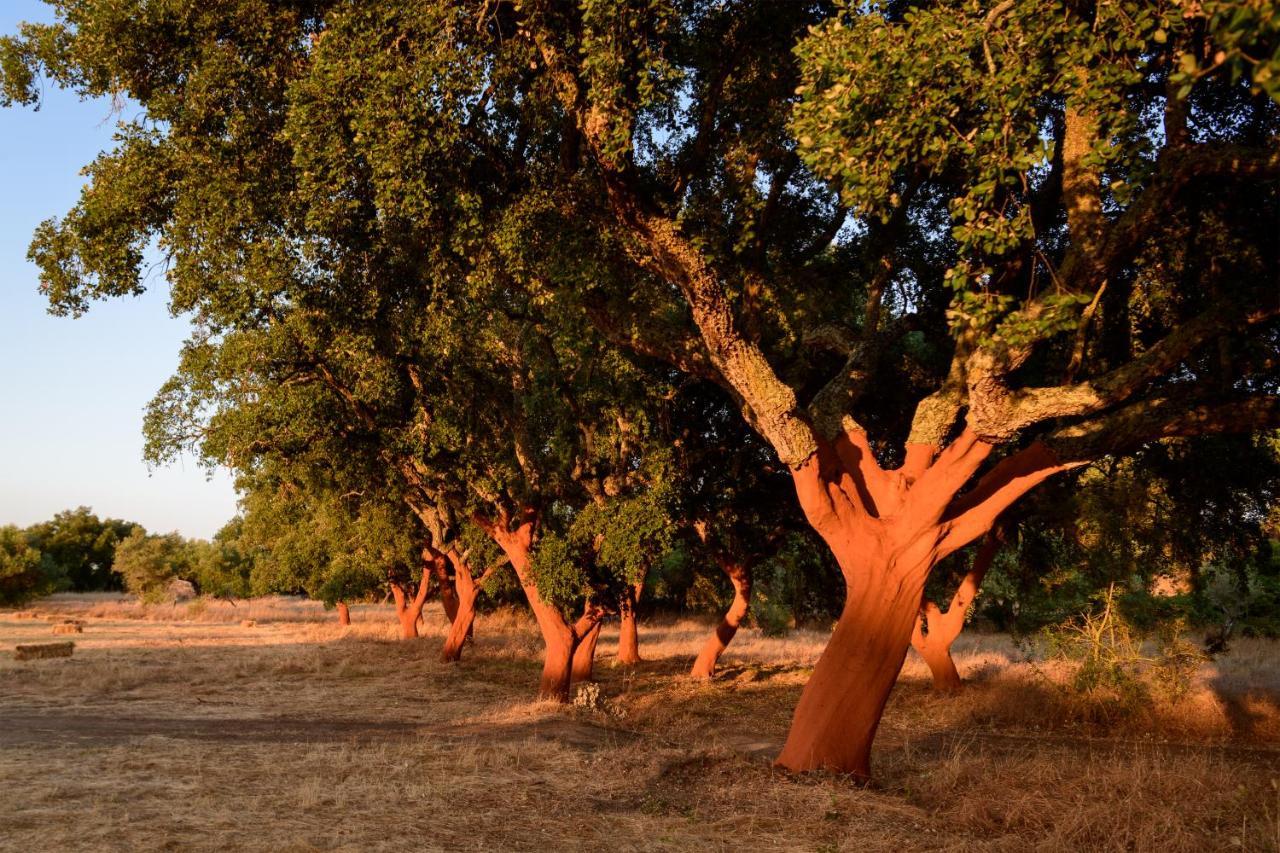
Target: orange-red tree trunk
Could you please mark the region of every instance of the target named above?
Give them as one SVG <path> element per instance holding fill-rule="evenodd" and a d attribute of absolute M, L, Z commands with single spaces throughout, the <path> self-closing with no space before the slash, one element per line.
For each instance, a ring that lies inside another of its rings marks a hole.
<path fill-rule="evenodd" d="M 450 628 L 445 640 L 442 652 L 442 661 L 449 662 L 460 660 L 463 647 L 470 635 L 475 615 L 475 605 L 478 589 L 469 570 L 459 565 L 461 561 L 454 558 L 456 595 L 452 596 L 455 605 Z"/>
<path fill-rule="evenodd" d="M 345 626 L 350 626 L 351 620 L 348 605 L 344 602 L 339 601 L 336 605 L 337 613 L 340 625 Z"/>
<path fill-rule="evenodd" d="M 912 645 L 929 666 L 935 691 L 946 693 L 956 692 L 963 685 L 951 653 L 952 645 L 961 632 L 968 612 L 999 547 L 999 539 L 994 532 L 986 537 L 971 567 L 962 580 L 945 613 L 932 602 L 924 602 L 916 619 L 912 635 Z"/>
<path fill-rule="evenodd" d="M 814 455 L 792 470 L 798 496 L 808 521 L 828 544 L 840 567 L 846 584 L 845 604 L 831 638 L 798 702 L 789 735 L 776 763 L 794 771 L 825 769 L 847 773 L 864 780 L 870 777 L 871 744 L 909 646 L 928 574 L 938 561 L 989 530 L 1000 512 L 1037 483 L 1064 468 L 1045 447 L 1034 445 L 1000 462 L 962 496 L 956 497 L 993 449 L 968 429 L 940 453 L 934 446 L 908 444 L 906 460 L 900 470 L 880 470 L 861 430 L 850 429 L 830 444 L 821 443 Z"/>
<path fill-rule="evenodd" d="M 451 624 L 456 623 L 461 604 L 460 597 L 455 582 L 450 580 L 448 574 L 448 563 L 436 553 L 430 553 L 424 550 L 424 556 L 439 586 L 442 607 L 448 620 Z"/>
<path fill-rule="evenodd" d="M 603 614 L 591 608 L 576 623 L 570 624 L 557 609 L 542 598 L 531 574 L 531 553 L 537 518 L 536 513 L 527 510 L 513 528 L 510 520 L 502 516 L 496 523 L 478 516 L 474 519 L 494 539 L 511 563 L 537 621 L 544 643 L 544 661 L 538 692 L 539 698 L 568 703 L 570 697 L 574 654 L 579 644 L 599 622 Z"/>
<path fill-rule="evenodd" d="M 452 584 L 454 607 L 450 631 L 446 637 L 442 653 L 442 661 L 449 662 L 460 660 L 463 646 L 473 635 L 476 601 L 481 588 L 502 562 L 496 563 L 488 567 L 478 579 L 473 575 L 472 568 L 465 554 L 459 554 L 455 548 L 447 553 L 448 560 L 454 567 L 454 580 Z M 444 583 L 448 585 L 447 576 Z"/>
<path fill-rule="evenodd" d="M 644 585 L 643 581 L 629 587 L 623 596 L 619 606 L 620 626 L 619 646 L 616 660 L 623 664 L 632 665 L 639 663 L 642 659 L 639 653 L 637 618 L 636 611 Z"/>
<path fill-rule="evenodd" d="M 752 574 L 746 566 L 725 555 L 717 556 L 717 561 L 722 571 L 729 577 L 734 589 L 734 599 L 715 631 L 705 642 L 691 669 L 692 677 L 708 679 L 713 677 L 719 659 L 735 635 L 749 609 L 752 584 Z"/>
<path fill-rule="evenodd" d="M 594 664 L 596 648 L 603 623 L 598 621 L 580 641 L 574 653 L 572 665 L 572 682 L 585 682 L 594 681 Z"/>
<path fill-rule="evenodd" d="M 424 572 L 411 599 L 404 585 L 398 582 L 391 582 L 391 590 L 395 603 L 396 614 L 400 627 L 402 639 L 413 639 L 419 637 L 418 624 L 427 595 L 430 581 L 428 573 Z"/>

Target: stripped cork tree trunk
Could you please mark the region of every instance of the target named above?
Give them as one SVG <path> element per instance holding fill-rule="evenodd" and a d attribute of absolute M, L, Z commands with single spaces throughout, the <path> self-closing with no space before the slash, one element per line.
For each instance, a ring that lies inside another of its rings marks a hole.
<path fill-rule="evenodd" d="M 942 612 L 934 602 L 926 601 L 921 606 L 912 634 L 912 645 L 925 661 L 931 672 L 934 690 L 949 694 L 960 689 L 962 682 L 951 653 L 952 645 L 963 629 L 966 617 L 1002 542 L 995 529 L 984 540 L 971 567 L 961 581 L 946 611 Z"/>

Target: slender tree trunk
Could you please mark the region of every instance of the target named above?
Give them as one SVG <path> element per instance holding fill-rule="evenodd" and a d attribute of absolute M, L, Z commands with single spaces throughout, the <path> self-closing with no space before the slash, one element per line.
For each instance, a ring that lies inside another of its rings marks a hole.
<path fill-rule="evenodd" d="M 633 665 L 642 661 L 638 647 L 638 632 L 636 611 L 644 586 L 643 581 L 630 587 L 624 596 L 620 608 L 620 628 L 619 645 L 617 658 L 620 663 L 628 665 Z"/>
<path fill-rule="evenodd" d="M 942 634 L 937 628 L 930 628 L 927 633 L 921 633 L 925 617 L 918 616 L 912 638 L 912 645 L 925 662 L 931 673 L 933 689 L 940 693 L 948 694 L 956 692 L 962 687 L 962 681 L 950 652 L 950 643 L 944 639 Z M 931 610 L 926 618 L 931 626 L 935 624 L 934 614 L 938 612 L 936 606 L 930 603 Z"/>
<path fill-rule="evenodd" d="M 338 601 L 336 606 L 339 624 L 343 626 L 348 626 L 351 624 L 351 620 L 348 605 L 344 602 Z"/>
<path fill-rule="evenodd" d="M 722 654 L 734 637 L 749 608 L 752 584 L 751 572 L 744 566 L 726 557 L 719 557 L 718 561 L 721 568 L 729 578 L 734 588 L 734 599 L 714 633 L 706 640 L 690 672 L 693 677 L 708 679 L 713 677 L 718 661 Z"/>
<path fill-rule="evenodd" d="M 402 639 L 413 639 L 419 637 L 418 626 L 429 587 L 430 580 L 428 573 L 424 571 L 412 600 L 408 596 L 404 588 L 398 583 L 392 582 L 391 590 L 395 603 L 397 619 L 400 625 Z"/>
<path fill-rule="evenodd" d="M 424 549 L 424 555 L 439 586 L 441 601 L 445 614 L 451 624 L 456 622 L 461 604 L 455 581 L 450 581 L 448 574 L 448 564 L 444 556 L 437 553 L 432 550 L 430 554 Z"/>
<path fill-rule="evenodd" d="M 393 583 L 391 589 L 395 604 L 395 611 L 401 634 L 401 639 L 412 639 L 418 637 L 417 624 L 418 613 L 412 613 L 407 601 L 407 596 L 399 584 Z"/>
<path fill-rule="evenodd" d="M 451 619 L 451 628 L 445 640 L 441 659 L 446 662 L 460 661 L 463 646 L 471 636 L 475 613 L 475 605 L 479 589 L 468 567 L 464 565 L 462 559 L 450 554 L 455 566 L 455 612 Z"/>
<path fill-rule="evenodd" d="M 994 530 L 985 539 L 975 558 L 973 565 L 963 578 L 945 613 L 941 612 L 934 602 L 925 602 L 917 616 L 912 635 L 912 645 L 925 661 L 931 672 L 934 690 L 944 693 L 954 693 L 960 689 L 962 682 L 951 653 L 952 644 L 962 631 L 967 613 L 999 548 L 1000 538 Z"/>
<path fill-rule="evenodd" d="M 596 648 L 602 625 L 602 622 L 597 622 L 595 626 L 583 637 L 574 653 L 572 668 L 572 682 L 585 682 L 594 681 L 594 664 Z"/>
<path fill-rule="evenodd" d="M 489 533 L 506 555 L 517 575 L 540 629 L 544 643 L 544 662 L 538 690 L 539 698 L 568 703 L 570 696 L 574 653 L 579 643 L 597 624 L 602 614 L 593 611 L 586 614 L 576 624 L 569 624 L 557 608 L 545 601 L 540 594 L 530 572 L 530 553 L 537 519 L 533 512 L 526 512 L 522 521 L 512 530 L 507 519 L 491 522 L 479 516 L 475 517 L 476 522 Z"/>

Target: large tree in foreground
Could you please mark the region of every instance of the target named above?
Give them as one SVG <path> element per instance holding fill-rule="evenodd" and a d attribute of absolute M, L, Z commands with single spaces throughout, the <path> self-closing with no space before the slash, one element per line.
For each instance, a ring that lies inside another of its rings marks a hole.
<path fill-rule="evenodd" d="M 881 10 L 842 9 L 799 46 L 801 86 L 793 127 L 805 165 L 840 190 L 841 202 L 864 214 L 871 275 L 843 305 L 799 307 L 781 317 L 793 324 L 808 323 L 846 359 L 826 385 L 801 384 L 758 328 L 757 301 L 789 254 L 784 243 L 771 253 L 762 210 L 780 218 L 791 194 L 803 190 L 785 140 L 752 138 L 740 110 L 750 97 L 724 98 L 736 74 L 762 73 L 754 58 L 782 28 L 752 35 L 740 17 L 720 25 L 755 42 L 712 49 L 713 63 L 693 69 L 688 134 L 672 128 L 666 138 L 691 141 L 668 158 L 654 155 L 652 125 L 679 111 L 652 83 L 685 57 L 663 43 L 683 25 L 715 26 L 715 15 L 687 22 L 662 5 L 528 2 L 524 24 L 618 225 L 630 234 L 634 255 L 684 296 L 707 359 L 792 472 L 801 506 L 839 561 L 848 589 L 843 613 L 800 701 L 779 764 L 792 769 L 828 768 L 868 776 L 871 741 L 908 646 L 926 578 L 937 562 L 988 532 L 1000 513 L 1052 474 L 1165 437 L 1266 428 L 1280 417 L 1275 390 L 1277 279 L 1277 107 L 1266 95 L 1276 34 L 1253 18 L 1212 6 L 1184 12 L 1146 3 L 1062 5 L 1003 3 L 989 10 L 951 2 Z M 935 387 L 894 423 L 898 394 L 882 356 L 945 293 L 950 304 L 948 323 L 930 330 L 951 340 L 949 365 Z M 701 181 L 715 176 L 712 194 L 737 181 L 741 214 L 713 237 L 694 217 Z M 937 220 L 944 205 L 953 224 L 944 272 L 925 262 L 909 227 Z M 681 165 L 720 157 L 724 170 L 682 176 Z"/>
<path fill-rule="evenodd" d="M 142 247 L 156 234 L 173 257 L 175 306 L 203 310 L 217 335 L 230 317 L 270 327 L 282 310 L 304 322 L 354 303 L 371 325 L 313 326 L 354 369 L 416 303 L 424 268 L 487 284 L 500 271 L 515 325 L 583 313 L 614 343 L 718 384 L 789 469 L 803 512 L 839 562 L 846 588 L 843 614 L 799 704 L 780 764 L 869 775 L 871 740 L 907 649 L 927 576 L 939 561 L 985 534 L 1000 513 L 1052 474 L 1165 437 L 1261 428 L 1275 423 L 1276 177 L 1275 24 L 1262 7 L 1217 2 L 1177 9 L 1154 3 L 836 6 L 826 3 L 526 0 L 522 2 L 180 3 L 63 0 L 64 26 L 31 29 L 3 47 L 4 93 L 30 101 L 34 66 L 92 94 L 124 92 L 145 105 L 146 119 L 123 129 L 120 150 L 95 162 L 84 200 L 65 220 L 42 227 L 33 250 L 55 306 L 78 311 L 88 296 L 136 292 Z M 396 401 L 427 362 L 399 358 L 343 387 L 357 401 Z M 499 497 L 491 530 L 527 557 L 543 510 Z M 562 613 L 550 628 L 572 635 Z"/>

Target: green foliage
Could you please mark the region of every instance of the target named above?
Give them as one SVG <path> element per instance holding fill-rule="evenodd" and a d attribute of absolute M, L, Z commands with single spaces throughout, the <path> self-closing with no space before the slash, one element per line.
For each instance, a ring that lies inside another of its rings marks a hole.
<path fill-rule="evenodd" d="M 1088 608 L 1095 593 L 1113 586 L 1117 589 L 1117 604 L 1126 618 L 1145 631 L 1180 617 L 1196 625 L 1220 625 L 1231 620 L 1237 629 L 1266 633 L 1274 630 L 1274 607 L 1267 591 L 1274 576 L 1267 519 L 1280 491 L 1280 458 L 1270 437 L 1210 437 L 1156 444 L 1129 458 L 1106 461 L 1043 490 L 1010 515 L 1018 530 L 997 556 L 977 604 L 980 615 L 1002 629 L 1025 633 L 1066 619 Z M 1157 593 L 1160 586 L 1183 590 L 1175 595 Z"/>
<path fill-rule="evenodd" d="M 12 607 L 21 605 L 33 599 L 56 592 L 67 585 L 65 571 L 50 557 L 41 553 L 34 545 L 29 535 L 13 525 L 0 526 L 0 606 Z"/>
<path fill-rule="evenodd" d="M 778 636 L 799 625 L 809 624 L 825 628 L 834 623 L 843 604 L 843 598 L 839 593 L 838 570 L 828 553 L 811 534 L 797 532 L 788 535 L 777 552 L 756 567 L 751 616 L 757 626 L 768 636 Z"/>
<path fill-rule="evenodd" d="M 1200 593 L 1193 598 L 1192 611 L 1198 622 L 1206 625 L 1217 626 L 1226 639 L 1234 632 L 1244 636 L 1259 636 L 1272 638 L 1280 636 L 1280 562 L 1274 555 L 1280 548 L 1280 542 L 1272 540 L 1268 545 L 1268 557 L 1246 565 L 1229 567 L 1221 564 L 1210 565 L 1202 574 Z"/>
<path fill-rule="evenodd" d="M 242 535 L 243 519 L 238 516 L 218 531 L 212 542 L 192 541 L 188 546 L 192 552 L 188 578 L 201 595 L 223 598 L 245 598 L 251 596 L 251 578 L 253 563 L 251 556 L 243 550 L 239 541 Z"/>
<path fill-rule="evenodd" d="M 140 529 L 136 529 L 116 547 L 115 569 L 122 576 L 126 590 L 148 603 L 157 603 L 169 598 L 169 586 L 172 581 L 190 576 L 192 568 L 192 551 L 187 542 L 177 533 L 162 535 L 148 535 Z"/>
<path fill-rule="evenodd" d="M 311 490 L 269 479 L 258 481 L 242 480 L 244 513 L 236 543 L 251 560 L 249 585 L 254 594 L 304 594 L 328 605 L 365 599 L 384 589 L 388 581 L 407 583 L 420 577 L 419 526 L 402 504 L 389 500 L 362 500 L 357 494 L 343 498 L 315 482 Z"/>
<path fill-rule="evenodd" d="M 1061 186 L 1048 183 L 1062 162 L 1064 108 L 1089 118 L 1090 140 L 1083 164 L 1101 174 L 1101 192 L 1115 207 L 1124 208 L 1151 177 L 1153 153 L 1165 140 L 1159 110 L 1179 99 L 1215 132 L 1239 132 L 1239 110 L 1274 116 L 1274 109 L 1244 104 L 1240 89 L 1279 98 L 1280 14 L 1272 1 L 1208 3 L 1191 7 L 1139 0 L 1093 5 L 1020 2 L 994 5 L 965 0 L 907 5 L 841 3 L 841 10 L 799 43 L 796 52 L 803 76 L 791 124 L 804 162 L 838 189 L 846 203 L 870 217 L 886 219 L 900 203 L 904 184 L 929 180 L 947 194 L 958 258 L 944 278 L 957 295 L 953 321 L 982 331 L 992 341 L 1015 347 L 1073 330 L 1094 289 L 1071 292 L 1076 283 L 1057 281 L 1047 260 L 1059 248 L 1045 238 L 1056 229 L 1052 210 L 1062 203 Z M 1031 288 L 1003 291 L 1013 257 Z M 1047 295 L 1034 312 L 1019 310 L 1039 290 Z"/>
<path fill-rule="evenodd" d="M 51 559 L 66 576 L 72 591 L 83 592 L 122 589 L 122 580 L 113 570 L 114 551 L 117 542 L 130 534 L 138 525 L 115 519 L 100 520 L 87 506 L 57 513 L 53 519 L 31 526 L 27 532 L 34 546 Z"/>

